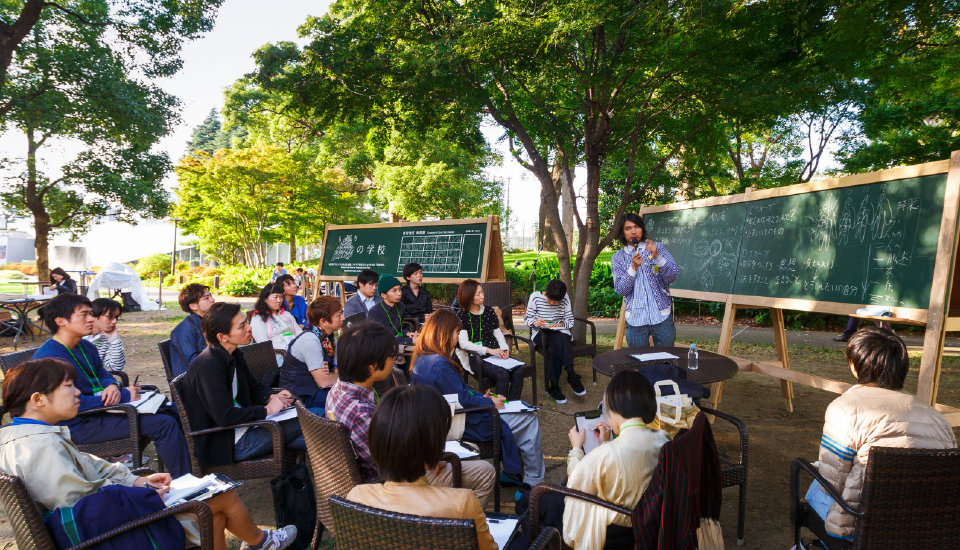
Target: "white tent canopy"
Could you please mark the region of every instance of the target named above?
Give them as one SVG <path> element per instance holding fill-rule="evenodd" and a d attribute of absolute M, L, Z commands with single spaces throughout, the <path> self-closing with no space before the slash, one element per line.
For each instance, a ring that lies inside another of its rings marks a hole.
<path fill-rule="evenodd" d="M 124 292 L 130 292 L 132 296 L 140 305 L 142 311 L 155 311 L 159 309 L 159 304 L 149 299 L 142 286 L 140 277 L 133 268 L 123 264 L 112 262 L 104 265 L 91 283 L 87 292 L 87 297 L 92 300 L 100 297 L 99 292 L 100 288 L 109 289 L 120 289 Z"/>

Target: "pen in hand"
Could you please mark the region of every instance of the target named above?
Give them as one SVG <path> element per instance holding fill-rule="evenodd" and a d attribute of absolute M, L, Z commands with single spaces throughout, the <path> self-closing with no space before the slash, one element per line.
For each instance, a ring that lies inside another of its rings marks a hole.
<path fill-rule="evenodd" d="M 138 374 L 135 378 L 134 383 L 133 381 L 133 386 L 138 386 L 138 383 L 140 375 Z"/>

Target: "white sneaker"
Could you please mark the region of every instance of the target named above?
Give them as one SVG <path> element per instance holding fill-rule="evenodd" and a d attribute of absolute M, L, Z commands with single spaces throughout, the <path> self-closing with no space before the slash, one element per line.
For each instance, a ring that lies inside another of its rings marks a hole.
<path fill-rule="evenodd" d="M 269 530 L 265 530 L 265 539 L 258 550 L 281 550 L 289 546 L 295 541 L 297 534 L 297 528 L 293 525 L 288 525 L 281 529 Z M 241 550 L 251 550 L 251 546 L 245 542 L 241 546 Z"/>

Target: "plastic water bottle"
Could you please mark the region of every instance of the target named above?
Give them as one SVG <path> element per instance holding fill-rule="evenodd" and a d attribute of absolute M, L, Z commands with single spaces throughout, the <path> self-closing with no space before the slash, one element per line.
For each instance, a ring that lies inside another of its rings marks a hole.
<path fill-rule="evenodd" d="M 695 343 L 691 343 L 688 355 L 687 370 L 698 370 L 698 354 Z"/>

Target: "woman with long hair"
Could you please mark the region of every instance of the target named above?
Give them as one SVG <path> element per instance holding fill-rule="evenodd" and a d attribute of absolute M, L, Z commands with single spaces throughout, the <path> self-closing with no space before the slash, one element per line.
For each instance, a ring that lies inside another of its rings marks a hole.
<path fill-rule="evenodd" d="M 476 280 L 468 279 L 459 286 L 456 298 L 461 308 L 457 315 L 463 327 L 459 334 L 459 345 L 460 349 L 457 353 L 463 368 L 476 374 L 479 362 L 483 361 L 482 370 L 484 378 L 490 380 L 498 394 L 505 396 L 510 400 L 521 400 L 523 385 L 523 370 L 519 366 L 509 370 L 484 360 L 487 356 L 505 359 L 510 357 L 510 349 L 500 328 L 499 320 L 494 309 L 483 306 L 485 298 L 482 286 Z M 479 359 L 475 356 L 466 354 L 466 350 L 480 355 Z"/>
<path fill-rule="evenodd" d="M 463 380 L 461 366 L 451 359 L 463 327 L 455 314 L 445 309 L 432 314 L 422 327 L 412 357 L 412 384 L 424 384 L 432 386 L 444 394 L 457 394 L 460 404 L 466 408 L 495 406 L 498 410 L 504 407 L 505 397 L 494 395 L 489 391 L 482 395 L 468 387 Z M 543 481 L 545 467 L 541 447 L 540 427 L 536 415 L 531 412 L 506 414 L 500 417 L 500 437 L 502 464 L 508 481 L 521 486 L 533 486 Z M 464 440 L 476 442 L 492 441 L 493 435 L 489 413 L 467 413 Z"/>
<path fill-rule="evenodd" d="M 255 342 L 271 341 L 275 350 L 286 350 L 289 345 L 302 330 L 292 315 L 283 308 L 284 294 L 283 286 L 273 283 L 269 283 L 260 291 L 253 313 L 250 324 Z"/>
<path fill-rule="evenodd" d="M 77 294 L 77 283 L 62 268 L 58 267 L 51 270 L 50 274 L 51 282 L 50 289 L 56 291 L 58 295 L 65 293 Z"/>
<path fill-rule="evenodd" d="M 167 491 L 172 480 L 167 472 L 138 477 L 124 466 L 78 450 L 70 438 L 68 428 L 56 425 L 77 416 L 80 392 L 74 385 L 75 369 L 64 361 L 48 358 L 25 362 L 10 369 L 5 376 L 2 391 L 3 406 L 0 413 L 10 412 L 13 422 L 0 431 L 0 471 L 20 478 L 42 513 L 76 505 L 78 501 L 108 485 L 156 488 L 161 495 Z M 296 526 L 289 526 L 276 530 L 261 530 L 254 523 L 236 491 L 229 491 L 204 501 L 214 514 L 214 549 L 226 549 L 225 528 L 244 541 L 243 550 L 279 550 L 290 545 L 296 539 Z M 199 525 L 191 515 L 177 515 L 184 529 L 188 546 L 200 546 Z"/>

